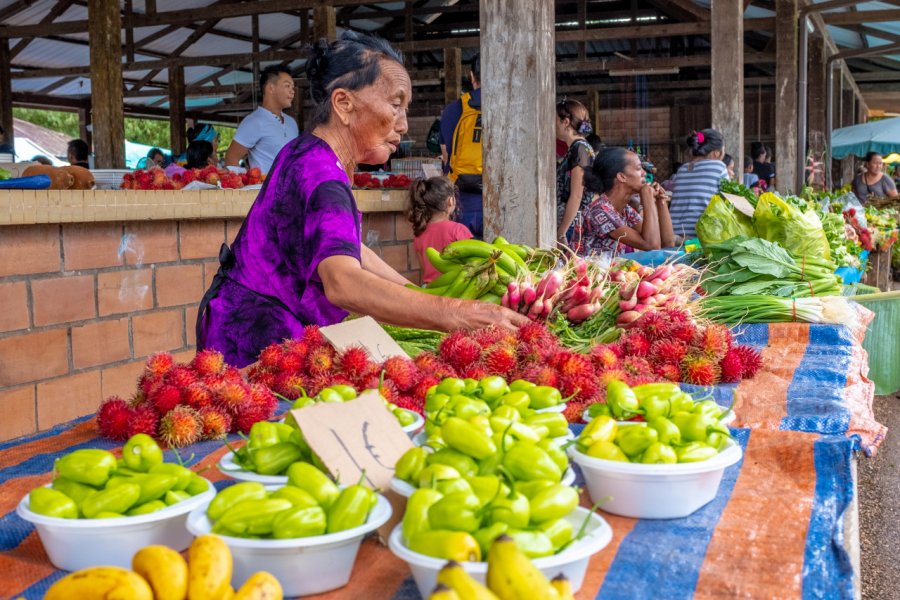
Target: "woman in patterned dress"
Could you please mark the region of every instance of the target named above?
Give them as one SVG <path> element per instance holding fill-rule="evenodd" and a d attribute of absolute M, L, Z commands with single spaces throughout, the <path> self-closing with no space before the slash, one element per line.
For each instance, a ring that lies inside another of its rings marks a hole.
<path fill-rule="evenodd" d="M 647 184 L 640 159 L 637 154 L 623 148 L 610 147 L 602 149 L 595 159 L 592 168 L 585 176 L 585 187 L 595 195 L 583 217 L 585 254 L 602 254 L 617 255 L 638 250 L 653 250 L 674 245 L 674 235 L 668 209 L 666 192 L 657 184 Z M 640 197 L 643 215 L 629 205 L 629 201 L 635 193 Z"/>
<path fill-rule="evenodd" d="M 262 349 L 273 342 L 299 336 L 306 324 L 328 325 L 340 322 L 350 313 L 370 315 L 385 323 L 446 331 L 459 328 L 474 328 L 495 324 L 512 329 L 527 322 L 527 317 L 490 303 L 442 298 L 404 288 L 409 282 L 362 243 L 360 215 L 350 186 L 357 163 L 382 164 L 398 148 L 406 127 L 412 84 L 398 52 L 380 38 L 346 31 L 336 43 L 319 40 L 307 62 L 307 75 L 315 108 L 309 129 L 282 149 L 230 249 L 223 245 L 219 272 L 200 305 L 197 324 L 197 349 L 212 348 L 221 351 L 230 364 L 240 367 L 253 363 Z"/>

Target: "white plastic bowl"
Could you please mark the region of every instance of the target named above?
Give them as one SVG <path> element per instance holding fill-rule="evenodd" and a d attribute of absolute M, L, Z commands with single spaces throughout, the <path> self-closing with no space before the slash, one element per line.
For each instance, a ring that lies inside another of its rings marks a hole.
<path fill-rule="evenodd" d="M 230 451 L 223 455 L 217 465 L 218 470 L 227 476 L 240 481 L 249 481 L 261 483 L 265 485 L 285 485 L 289 478 L 285 475 L 262 475 L 245 469 L 235 462 L 233 452 Z"/>
<path fill-rule="evenodd" d="M 179 551 L 187 549 L 194 537 L 184 528 L 188 513 L 199 506 L 208 504 L 217 493 L 212 483 L 206 480 L 209 486 L 205 492 L 150 514 L 128 517 L 105 519 L 67 519 L 45 516 L 32 512 L 29 508 L 29 496 L 25 496 L 18 505 L 16 511 L 21 518 L 34 524 L 43 545 L 52 564 L 59 569 L 71 571 L 102 565 L 130 568 L 133 555 L 141 548 L 155 544 L 165 545 Z"/>
<path fill-rule="evenodd" d="M 567 406 L 567 402 L 563 402 L 563 403 L 552 406 L 545 408 L 539 409 L 535 409 L 535 413 L 552 413 L 556 412 L 560 413 L 564 412 Z"/>
<path fill-rule="evenodd" d="M 593 512 L 584 537 L 559 554 L 532 560 L 533 564 L 550 579 L 562 573 L 570 580 L 573 592 L 577 592 L 581 588 L 590 558 L 609 544 L 612 538 L 612 531 L 609 525 L 600 515 Z M 422 598 L 427 598 L 435 586 L 438 572 L 448 561 L 413 552 L 406 546 L 402 537 L 402 525 L 396 525 L 389 538 L 388 545 L 394 554 L 408 563 Z M 462 562 L 461 564 L 467 573 L 481 583 L 485 582 L 487 570 L 487 562 Z M 590 511 L 582 507 L 578 507 L 565 518 L 578 530 Z"/>
<path fill-rule="evenodd" d="M 411 437 L 413 444 L 420 447 L 425 446 L 428 437 L 426 432 L 423 430 Z M 574 439 L 575 435 L 570 429 L 566 435 L 557 437 L 552 439 L 560 442 L 564 442 L 569 440 Z"/>
<path fill-rule="evenodd" d="M 272 540 L 250 539 L 221 536 L 232 552 L 233 564 L 232 586 L 237 589 L 256 571 L 268 571 L 279 580 L 287 597 L 310 595 L 337 589 L 348 583 L 361 542 L 365 536 L 387 522 L 393 512 L 387 498 L 379 494 L 377 502 L 365 524 L 355 528 L 331 534 L 301 538 Z M 212 525 L 206 514 L 209 501 L 193 510 L 187 519 L 187 530 L 197 536 L 211 533 Z"/>
<path fill-rule="evenodd" d="M 720 423 L 727 426 L 736 420 L 736 413 L 732 410 L 727 411 L 721 419 Z M 593 420 L 593 417 L 589 415 L 587 407 L 582 414 L 582 420 L 588 423 Z M 618 421 L 618 423 L 629 423 L 635 421 Z"/>
<path fill-rule="evenodd" d="M 613 498 L 602 505 L 602 509 L 610 513 L 634 518 L 665 519 L 686 517 L 711 501 L 716 495 L 725 469 L 741 460 L 743 450 L 735 441 L 729 440 L 726 447 L 715 457 L 702 462 L 659 465 L 620 462 L 590 457 L 580 451 L 574 445 L 568 449 L 572 461 L 580 466 L 592 501 L 596 502 L 607 496 Z"/>
<path fill-rule="evenodd" d="M 389 486 L 390 490 L 406 498 L 410 497 L 417 488 L 407 482 L 396 477 L 392 477 Z M 572 486 L 575 482 L 576 476 L 574 471 L 570 466 L 563 474 L 560 483 L 567 486 Z"/>

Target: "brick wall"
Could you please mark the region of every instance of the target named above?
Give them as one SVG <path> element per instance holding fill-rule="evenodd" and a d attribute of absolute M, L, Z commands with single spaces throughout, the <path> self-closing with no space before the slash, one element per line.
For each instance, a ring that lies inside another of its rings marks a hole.
<path fill-rule="evenodd" d="M 644 109 L 601 109 L 599 117 L 599 135 L 605 144 L 613 146 L 625 146 L 630 142 L 635 145 L 642 145 L 641 149 L 655 165 L 657 169 L 657 178 L 664 181 L 672 170 L 672 136 L 671 109 L 667 107 L 653 107 Z M 643 147 L 645 137 L 650 143 Z"/>
<path fill-rule="evenodd" d="M 177 360 L 186 361 L 193 357 L 195 342 L 194 329 L 199 301 L 216 271 L 218 250 L 223 242 L 232 240 L 241 225 L 241 219 L 214 219 L 193 221 L 155 221 L 11 226 L 0 228 L 0 410 L 6 417 L 0 421 L 0 441 L 39 431 L 95 411 L 102 398 L 112 395 L 130 396 L 147 355 L 160 351 L 173 351 Z M 412 249 L 412 230 L 401 213 L 364 213 L 363 238 L 383 259 L 414 282 L 419 282 L 418 262 Z"/>

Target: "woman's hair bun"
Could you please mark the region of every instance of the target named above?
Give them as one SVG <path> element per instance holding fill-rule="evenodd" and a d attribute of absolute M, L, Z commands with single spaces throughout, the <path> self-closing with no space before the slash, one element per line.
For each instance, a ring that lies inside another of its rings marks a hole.
<path fill-rule="evenodd" d="M 327 69 L 328 56 L 330 45 L 326 38 L 320 38 L 311 47 L 307 58 L 306 69 L 307 78 L 309 82 L 311 95 L 314 102 L 318 103 L 324 101 L 327 95 L 324 75 Z"/>

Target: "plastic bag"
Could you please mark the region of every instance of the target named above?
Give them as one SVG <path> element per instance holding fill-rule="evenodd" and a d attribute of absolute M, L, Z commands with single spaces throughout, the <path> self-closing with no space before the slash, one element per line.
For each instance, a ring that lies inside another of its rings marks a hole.
<path fill-rule="evenodd" d="M 820 219 L 812 209 L 804 212 L 786 202 L 775 194 L 768 192 L 761 195 L 754 213 L 753 222 L 758 236 L 769 241 L 777 243 L 797 256 L 815 256 L 830 259 L 831 254 L 827 238 Z"/>
<path fill-rule="evenodd" d="M 861 228 L 867 228 L 867 224 L 864 207 L 856 195 L 852 192 L 848 192 L 834 199 L 825 198 L 821 205 L 821 210 L 825 212 L 829 212 L 832 201 L 840 206 L 842 211 L 851 208 L 855 208 L 856 212 L 855 216 Z"/>
<path fill-rule="evenodd" d="M 704 246 L 721 243 L 738 236 L 755 237 L 756 233 L 751 219 L 737 210 L 730 202 L 717 194 L 712 197 L 706 209 L 697 222 L 696 231 L 702 245 Z"/>

